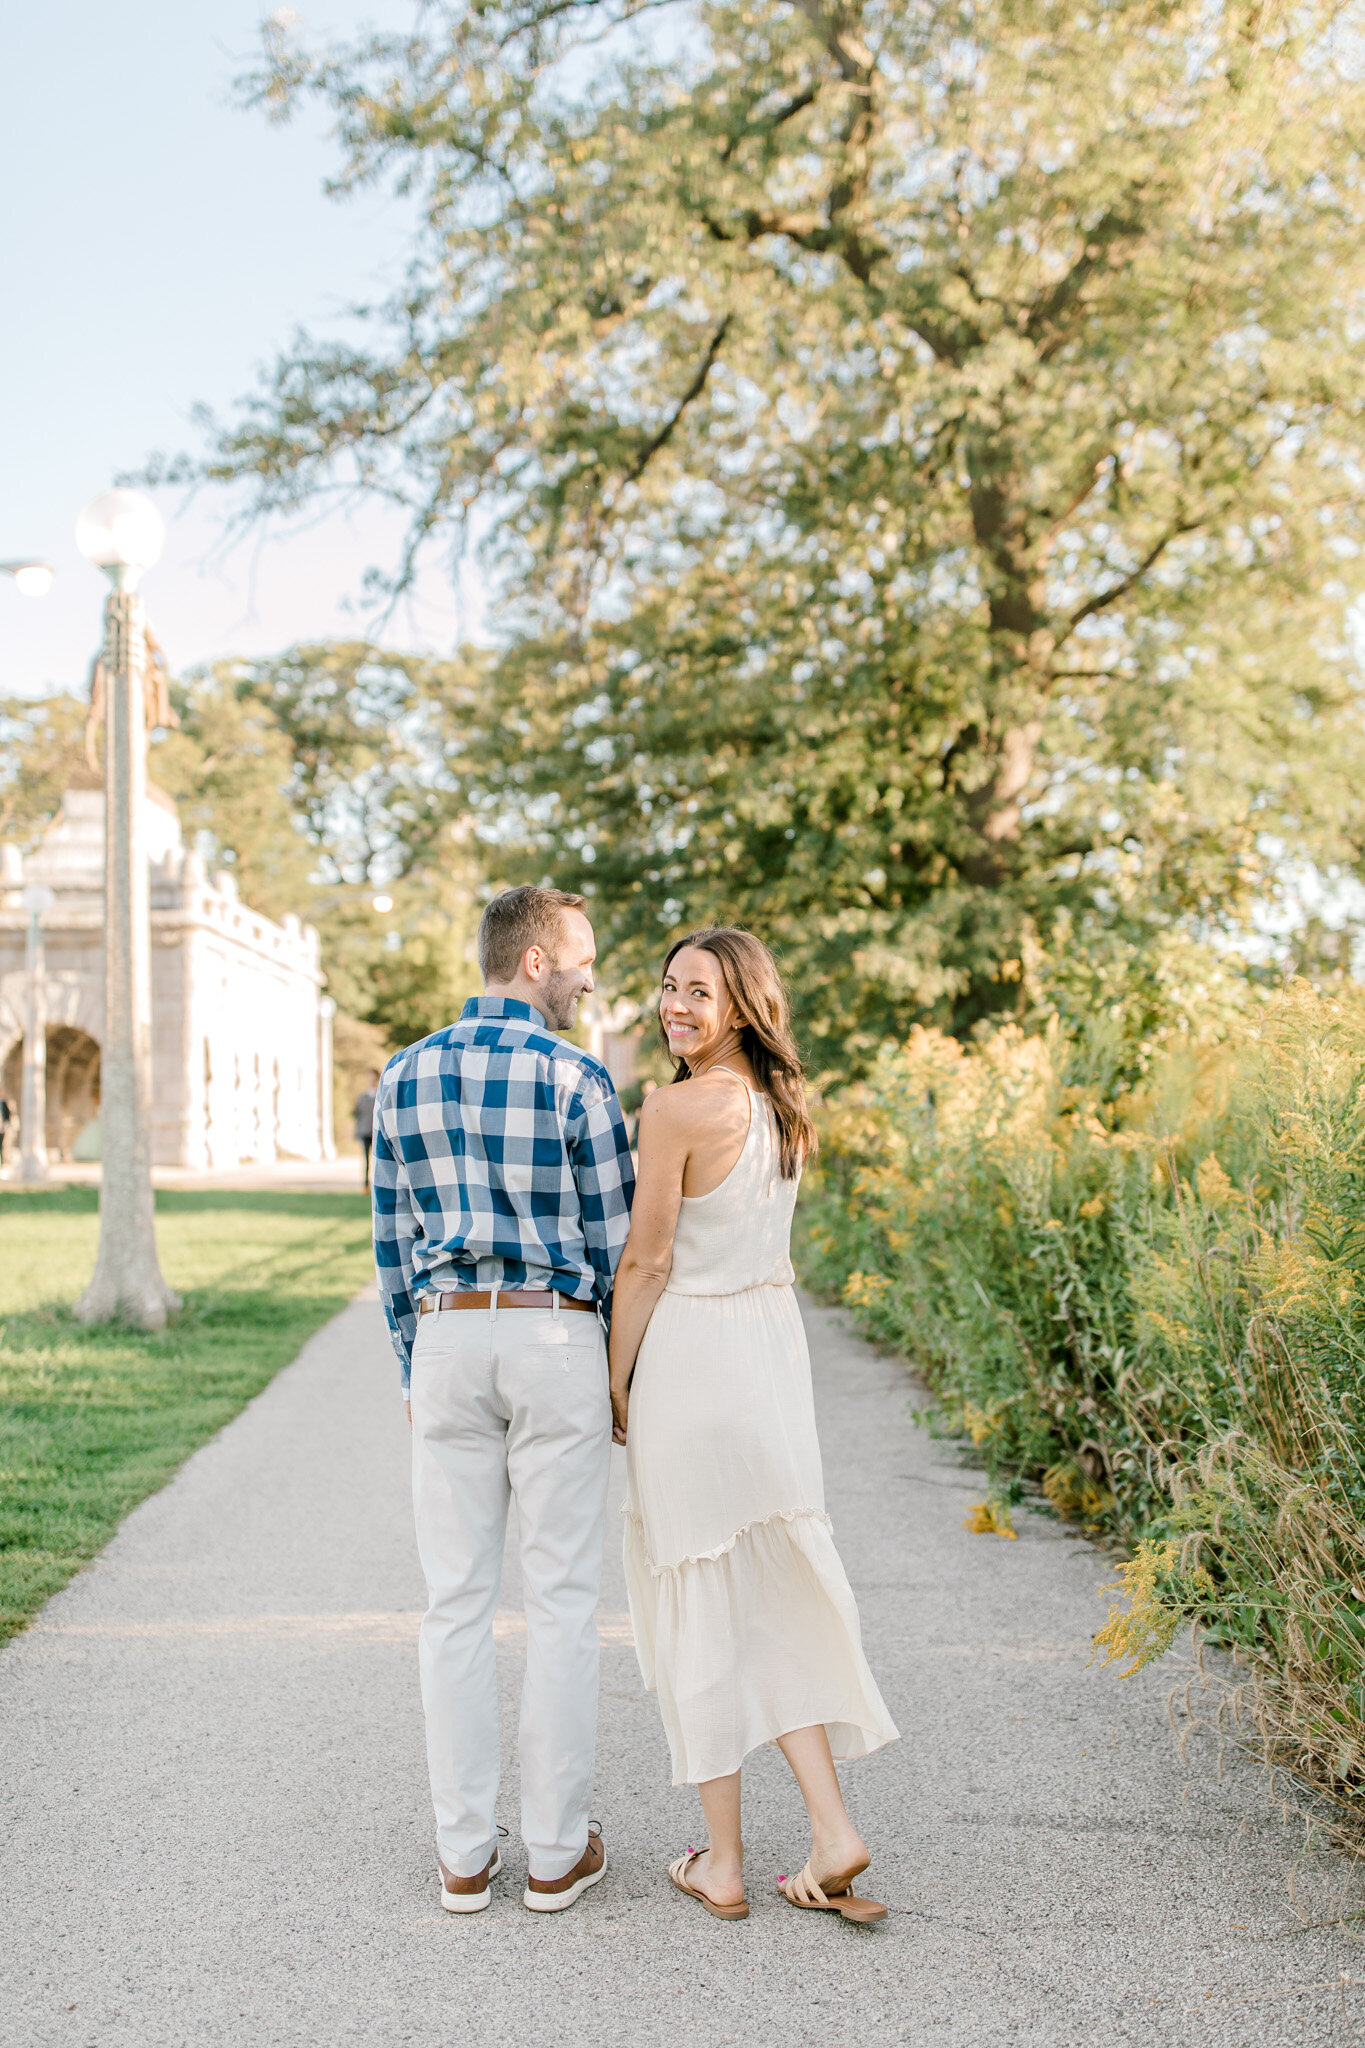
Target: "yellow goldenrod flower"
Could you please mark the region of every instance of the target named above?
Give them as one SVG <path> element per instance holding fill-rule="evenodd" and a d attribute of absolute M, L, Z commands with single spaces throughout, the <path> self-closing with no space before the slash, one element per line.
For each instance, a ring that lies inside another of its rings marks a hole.
<path fill-rule="evenodd" d="M 1010 1540 L 1018 1540 L 1008 1504 L 998 1496 L 992 1495 L 984 1501 L 974 1505 L 963 1525 L 969 1532 L 977 1534 L 995 1534 Z"/>
<path fill-rule="evenodd" d="M 1208 1208 L 1215 1209 L 1224 1205 L 1235 1192 L 1234 1185 L 1214 1154 L 1210 1153 L 1200 1162 L 1195 1175 L 1195 1186 L 1201 1202 Z"/>

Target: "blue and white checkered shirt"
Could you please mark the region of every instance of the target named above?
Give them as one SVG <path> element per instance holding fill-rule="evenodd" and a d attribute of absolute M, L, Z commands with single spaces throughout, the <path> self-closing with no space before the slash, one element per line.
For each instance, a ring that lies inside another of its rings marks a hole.
<path fill-rule="evenodd" d="M 614 1276 L 628 1231 L 634 1176 L 624 1119 L 612 1080 L 599 1061 L 550 1032 L 541 1013 L 522 1001 L 485 997 L 467 1002 L 459 1021 L 395 1055 L 383 1073 L 376 1101 L 372 1173 L 374 1241 L 380 1291 L 407 1393 L 420 1294 L 430 1290 L 554 1288 L 571 1298 L 596 1301 L 608 1316 Z"/>

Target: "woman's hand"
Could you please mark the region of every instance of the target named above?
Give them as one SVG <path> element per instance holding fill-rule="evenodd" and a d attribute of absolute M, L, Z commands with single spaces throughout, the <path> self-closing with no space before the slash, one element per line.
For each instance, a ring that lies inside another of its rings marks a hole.
<path fill-rule="evenodd" d="M 663 1099 L 675 1091 L 659 1090 L 644 1103 L 639 1122 L 639 1165 L 629 1233 L 615 1277 L 609 1343 L 609 1378 L 613 1415 L 613 1442 L 625 1444 L 629 1389 L 642 1339 L 670 1273 L 673 1239 L 680 1211 L 682 1182 L 687 1156 L 686 1145 L 673 1128 L 680 1121 Z"/>

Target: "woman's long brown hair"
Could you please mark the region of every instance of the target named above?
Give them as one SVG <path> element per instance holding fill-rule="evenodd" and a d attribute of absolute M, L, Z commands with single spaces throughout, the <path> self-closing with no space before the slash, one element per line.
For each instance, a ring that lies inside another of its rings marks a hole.
<path fill-rule="evenodd" d="M 806 1109 L 803 1066 L 791 1033 L 788 995 L 770 951 L 755 935 L 736 927 L 716 927 L 696 931 L 674 942 L 663 963 L 661 981 L 678 952 L 690 946 L 707 951 L 720 963 L 724 981 L 740 1019 L 742 1049 L 750 1061 L 760 1088 L 772 1101 L 778 1125 L 781 1175 L 793 1180 L 817 1148 L 817 1135 Z M 685 1060 L 675 1059 L 674 1081 L 685 1079 L 690 1071 Z M 659 1027 L 666 1051 L 669 1042 L 660 1016 Z"/>

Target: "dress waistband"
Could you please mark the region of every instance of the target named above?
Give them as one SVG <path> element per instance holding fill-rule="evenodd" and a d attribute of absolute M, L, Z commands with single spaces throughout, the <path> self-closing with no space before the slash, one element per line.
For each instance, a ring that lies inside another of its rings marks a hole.
<path fill-rule="evenodd" d="M 789 1279 L 757 1281 L 741 1288 L 722 1290 L 689 1289 L 665 1284 L 664 1294 L 689 1299 L 733 1299 L 744 1294 L 771 1289 L 794 1291 L 794 1282 Z"/>

